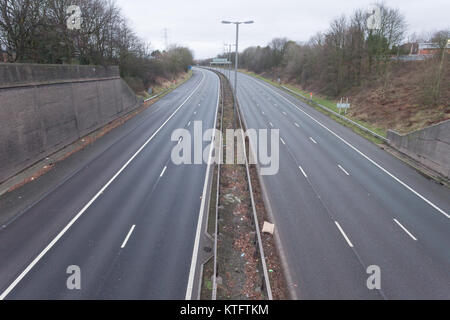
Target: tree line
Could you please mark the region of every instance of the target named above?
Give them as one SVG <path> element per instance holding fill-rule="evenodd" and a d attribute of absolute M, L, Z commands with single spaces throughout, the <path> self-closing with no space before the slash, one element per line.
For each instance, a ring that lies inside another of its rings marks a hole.
<path fill-rule="evenodd" d="M 377 81 L 383 88 L 382 92 L 383 96 L 388 88 L 391 74 L 392 56 L 396 55 L 409 54 L 410 47 L 402 45 L 406 30 L 406 22 L 399 10 L 390 8 L 382 4 L 379 4 L 381 18 L 379 28 L 372 30 L 367 27 L 367 13 L 362 10 L 357 10 L 350 16 L 341 16 L 332 21 L 327 31 L 318 33 L 305 43 L 299 43 L 283 38 L 275 38 L 266 46 L 258 46 L 245 49 L 240 55 L 240 66 L 256 73 L 270 73 L 275 80 L 281 77 L 285 80 L 295 82 L 306 88 L 314 88 L 319 92 L 328 96 L 337 97 L 345 94 L 347 90 L 356 86 L 360 86 L 369 81 Z M 449 36 L 449 32 L 437 32 L 434 38 L 445 38 L 445 43 Z M 440 49 L 444 50 L 445 46 Z"/>
<path fill-rule="evenodd" d="M 154 81 L 157 77 L 172 78 L 177 74 L 186 70 L 193 61 L 192 51 L 184 47 L 174 46 L 162 52 L 150 50 L 150 46 L 138 37 L 129 26 L 126 20 L 113 0 L 0 0 L 0 46 L 11 62 L 21 62 L 55 64 L 114 65 L 120 66 L 121 77 L 137 80 L 142 90 Z M 69 16 L 66 9 L 71 5 L 76 5 L 80 7 L 82 16 L 81 30 L 70 30 L 66 27 Z"/>

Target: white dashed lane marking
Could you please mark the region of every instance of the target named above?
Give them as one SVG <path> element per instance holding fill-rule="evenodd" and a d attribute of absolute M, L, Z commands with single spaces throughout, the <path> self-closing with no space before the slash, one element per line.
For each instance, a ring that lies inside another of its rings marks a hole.
<path fill-rule="evenodd" d="M 416 237 L 412 235 L 412 233 L 407 230 L 398 220 L 394 218 L 395 219 L 393 219 L 396 224 L 400 226 L 403 230 L 404 231 L 415 241 L 417 241 L 417 238 Z"/>
<path fill-rule="evenodd" d="M 345 173 L 345 174 L 349 176 L 350 174 L 340 165 L 337 166 Z"/>
<path fill-rule="evenodd" d="M 129 231 L 121 246 L 122 250 L 125 247 L 133 231 L 134 231 L 135 225 L 133 225 Z"/>
<path fill-rule="evenodd" d="M 345 239 L 349 246 L 353 248 L 353 245 L 344 231 L 341 227 L 340 225 L 336 220 L 335 223 L 341 233 Z"/>
<path fill-rule="evenodd" d="M 304 170 L 300 165 L 299 167 L 300 171 L 301 171 L 305 178 L 307 178 L 307 176 Z"/>

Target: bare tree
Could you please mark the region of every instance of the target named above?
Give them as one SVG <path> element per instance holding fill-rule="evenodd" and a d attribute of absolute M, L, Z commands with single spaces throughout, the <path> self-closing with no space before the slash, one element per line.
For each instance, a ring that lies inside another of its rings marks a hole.
<path fill-rule="evenodd" d="M 338 96 L 352 87 L 361 84 L 363 79 L 382 82 L 385 96 L 389 82 L 390 67 L 392 63 L 391 56 L 403 39 L 406 28 L 406 24 L 403 17 L 397 9 L 391 9 L 380 3 L 381 20 L 379 29 L 371 30 L 367 28 L 367 14 L 362 10 L 356 10 L 350 17 L 342 16 L 335 19 L 330 23 L 329 29 L 325 32 L 317 34 L 304 44 L 295 43 L 284 38 L 277 38 L 272 40 L 267 47 L 254 47 L 246 49 L 242 54 L 242 62 L 243 66 L 258 73 L 272 71 L 284 74 L 291 79 L 296 79 L 301 85 L 317 87 L 319 91 L 332 96 Z"/>
<path fill-rule="evenodd" d="M 36 0 L 0 0 L 0 40 L 6 49 L 8 55 L 16 61 L 23 61 L 27 59 L 26 52 L 32 45 L 32 40 L 35 33 L 36 29 L 41 23 L 41 14 L 42 10 L 40 1 Z"/>
<path fill-rule="evenodd" d="M 433 103 L 436 104 L 439 102 L 441 93 L 441 83 L 443 76 L 444 70 L 445 56 L 448 46 L 450 42 L 450 30 L 442 30 L 435 33 L 432 39 L 432 42 L 437 44 L 438 48 L 437 56 L 439 61 L 437 70 L 435 83 L 432 90 L 433 94 Z"/>
<path fill-rule="evenodd" d="M 114 0 L 0 0 L 0 44 L 16 62 L 51 63 L 74 63 L 104 65 L 119 65 L 122 76 L 138 84 L 135 88 L 142 90 L 159 76 L 165 76 L 172 79 L 177 73 L 187 70 L 188 65 L 192 64 L 193 59 L 191 51 L 187 48 L 181 47 L 174 47 L 156 56 L 151 55 L 149 45 L 137 37 L 126 21 L 117 7 Z M 81 8 L 82 20 L 81 30 L 69 30 L 66 25 L 68 17 L 67 8 L 73 4 L 77 5 Z"/>

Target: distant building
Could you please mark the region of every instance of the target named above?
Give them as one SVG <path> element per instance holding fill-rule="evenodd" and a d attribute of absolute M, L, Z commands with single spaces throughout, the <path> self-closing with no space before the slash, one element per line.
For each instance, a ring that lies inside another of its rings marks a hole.
<path fill-rule="evenodd" d="M 438 52 L 439 48 L 438 44 L 434 43 L 418 43 L 418 50 L 417 54 L 422 55 L 432 55 Z M 448 43 L 447 42 L 446 51 L 449 52 L 450 52 L 450 44 Z"/>
<path fill-rule="evenodd" d="M 440 49 L 437 43 L 405 43 L 399 47 L 399 54 L 391 56 L 391 60 L 402 61 L 419 61 L 428 59 L 433 57 L 437 53 L 438 53 Z M 450 42 L 446 48 L 446 52 L 450 54 Z"/>

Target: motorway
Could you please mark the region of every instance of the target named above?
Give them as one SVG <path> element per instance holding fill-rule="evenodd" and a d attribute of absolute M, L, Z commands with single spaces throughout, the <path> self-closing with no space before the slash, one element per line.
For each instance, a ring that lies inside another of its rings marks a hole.
<path fill-rule="evenodd" d="M 215 127 L 220 79 L 213 73 L 203 69 L 194 69 L 193 78 L 126 123 L 105 143 L 99 142 L 98 153 L 80 162 L 78 166 L 48 193 L 0 230 L 0 299 L 175 299 L 194 298 L 203 215 L 209 165 L 173 165 L 170 153 L 177 142 L 171 140 L 172 131 L 183 127 L 192 133 L 194 121 L 203 120 L 203 129 Z M 410 167 L 373 144 L 287 93 L 255 78 L 239 73 L 238 98 L 247 128 L 264 129 L 280 129 L 280 170 L 276 175 L 262 177 L 286 270 L 288 284 L 294 299 L 450 299 L 450 190 L 427 179 Z M 68 277 L 67 268 L 74 265 L 81 269 L 81 290 L 68 290 L 66 283 Z M 381 289 L 369 290 L 366 284 L 368 276 L 367 267 L 377 265 L 381 271 Z"/>
<path fill-rule="evenodd" d="M 196 271 L 199 240 L 200 211 L 204 203 L 204 194 L 208 165 L 174 165 L 171 160 L 171 151 L 177 142 L 171 141 L 172 131 L 184 127 L 192 133 L 194 120 L 203 120 L 203 129 L 215 127 L 219 88 L 219 77 L 208 70 L 195 69 L 192 78 L 133 119 L 124 125 L 123 133 L 94 158 L 84 162 L 73 173 L 17 218 L 0 230 L 0 299 L 183 299 L 190 296 Z M 70 265 L 79 266 L 81 273 L 81 290 L 69 290 L 66 285 L 69 275 L 66 271 Z"/>
<path fill-rule="evenodd" d="M 282 258 L 286 264 L 288 283 L 293 297 L 299 299 L 450 299 L 450 193 L 448 189 L 427 179 L 395 157 L 282 90 L 242 73 L 238 73 L 238 101 L 248 129 L 280 129 L 280 171 L 275 175 L 262 177 L 279 239 Z M 379 266 L 381 273 L 381 289 L 369 290 L 366 283 L 369 276 L 367 269 L 371 265 Z M 234 83 L 234 72 L 230 76 Z"/>

